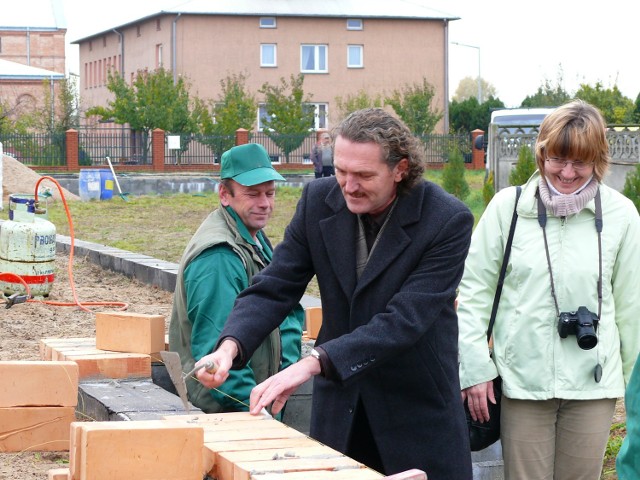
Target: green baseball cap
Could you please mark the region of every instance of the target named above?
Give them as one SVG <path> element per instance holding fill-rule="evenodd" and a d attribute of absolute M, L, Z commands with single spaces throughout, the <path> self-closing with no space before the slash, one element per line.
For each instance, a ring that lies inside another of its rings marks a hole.
<path fill-rule="evenodd" d="M 236 146 L 224 152 L 221 158 L 221 179 L 232 179 L 242 185 L 247 186 L 251 186 L 270 181 L 285 181 L 285 178 L 280 175 L 273 167 L 269 156 L 266 150 L 262 145 L 254 143 L 247 144 Z"/>

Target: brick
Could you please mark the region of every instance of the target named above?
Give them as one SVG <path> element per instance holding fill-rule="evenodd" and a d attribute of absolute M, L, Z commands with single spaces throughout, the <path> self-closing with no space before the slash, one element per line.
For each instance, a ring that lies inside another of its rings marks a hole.
<path fill-rule="evenodd" d="M 27 361 L 0 361 L 0 408 L 27 406 L 77 406 L 78 382 L 79 371 L 77 365 L 73 362 Z"/>
<path fill-rule="evenodd" d="M 56 469 L 52 469 L 48 470 L 48 480 L 70 480 L 70 472 L 69 468 L 54 468 Z"/>
<path fill-rule="evenodd" d="M 318 334 L 322 324 L 322 308 L 318 306 L 312 306 L 305 309 L 306 324 L 307 336 L 312 339 L 317 339 Z"/>
<path fill-rule="evenodd" d="M 12 407 L 10 408 L 0 408 L 0 452 L 45 451 L 65 451 L 69 449 L 70 424 L 75 420 L 75 407 Z"/>
<path fill-rule="evenodd" d="M 271 473 L 255 472 L 250 476 L 251 480 L 374 480 L 386 478 L 383 475 L 369 468 L 350 468 L 346 469 L 331 471 L 326 470 L 284 473 Z"/>
<path fill-rule="evenodd" d="M 79 450 L 74 457 L 75 465 L 69 468 L 74 472 L 73 480 L 134 479 L 141 478 L 150 478 L 180 480 L 201 480 L 204 472 L 202 462 L 203 440 L 203 431 L 200 426 L 168 422 L 160 420 L 113 422 L 80 422 L 75 428 L 81 431 Z"/>
<path fill-rule="evenodd" d="M 239 462 L 235 464 L 233 477 L 219 477 L 218 480 L 251 480 L 251 476 L 259 472 L 270 473 L 305 472 L 325 470 L 329 471 L 337 469 L 352 469 L 364 467 L 362 464 L 348 457 L 344 456 L 343 457 L 327 458 L 312 458 L 258 461 L 251 461 Z"/>
<path fill-rule="evenodd" d="M 313 462 L 318 459 L 346 457 L 343 454 L 329 447 L 319 444 L 313 446 L 289 448 L 278 447 L 278 448 L 225 452 L 218 453 L 215 471 L 215 477 L 221 479 L 233 479 L 237 476 L 241 477 L 247 474 L 242 472 L 247 468 L 236 468 L 237 464 L 248 466 L 251 462 L 255 464 L 257 470 L 261 470 L 260 466 L 264 462 L 270 462 L 278 459 L 284 466 L 294 459 L 302 459 Z"/>
<path fill-rule="evenodd" d="M 147 377 L 151 377 L 151 363 L 150 356 L 143 354 L 121 353 L 113 353 L 103 352 L 94 354 L 65 355 L 65 359 L 76 362 L 79 368 L 79 375 L 80 379 L 88 379 L 111 378 L 115 379 Z"/>
<path fill-rule="evenodd" d="M 138 314 L 129 312 L 96 312 L 96 345 L 98 349 L 121 352 L 151 354 L 165 349 L 165 318 L 161 315 Z"/>

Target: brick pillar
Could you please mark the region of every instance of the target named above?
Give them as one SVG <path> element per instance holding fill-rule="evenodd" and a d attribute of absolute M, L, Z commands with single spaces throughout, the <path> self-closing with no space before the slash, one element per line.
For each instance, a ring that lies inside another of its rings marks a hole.
<path fill-rule="evenodd" d="M 474 170 L 480 170 L 485 168 L 485 152 L 483 148 L 476 148 L 475 143 L 477 137 L 484 134 L 485 132 L 479 129 L 471 131 L 472 139 L 472 162 L 470 168 Z"/>
<path fill-rule="evenodd" d="M 152 131 L 152 168 L 154 172 L 163 172 L 165 168 L 165 132 L 161 129 L 157 128 Z"/>
<path fill-rule="evenodd" d="M 242 145 L 249 143 L 249 131 L 245 129 L 241 128 L 240 128 L 236 130 L 235 137 L 235 146 Z"/>
<path fill-rule="evenodd" d="M 75 172 L 79 170 L 79 135 L 77 130 L 73 129 L 70 129 L 65 132 L 66 140 L 66 161 L 67 171 Z"/>

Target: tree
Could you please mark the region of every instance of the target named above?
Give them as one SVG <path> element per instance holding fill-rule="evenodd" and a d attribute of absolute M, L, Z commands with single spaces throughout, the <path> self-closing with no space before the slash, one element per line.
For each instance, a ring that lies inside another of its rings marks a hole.
<path fill-rule="evenodd" d="M 563 81 L 563 75 L 562 68 L 559 66 L 559 71 L 555 86 L 549 79 L 545 79 L 542 85 L 538 87 L 537 91 L 534 95 L 526 97 L 520 106 L 524 108 L 545 107 L 553 107 L 562 105 L 568 102 L 572 97 L 564 88 L 562 85 Z"/>
<path fill-rule="evenodd" d="M 639 93 L 634 103 L 635 107 L 634 108 L 633 119 L 633 123 L 637 123 L 636 124 L 640 123 L 640 93 Z"/>
<path fill-rule="evenodd" d="M 449 110 L 450 130 L 454 132 L 468 133 L 476 129 L 480 129 L 487 133 L 492 111 L 499 108 L 505 108 L 504 104 L 501 100 L 490 97 L 486 102 L 479 104 L 474 96 L 460 102 L 453 100 L 450 104 Z"/>
<path fill-rule="evenodd" d="M 246 74 L 231 74 L 220 81 L 221 92 L 217 100 L 211 106 L 211 114 L 200 102 L 196 102 L 194 110 L 198 117 L 198 122 L 201 126 L 203 132 L 206 136 L 200 141 L 210 146 L 218 158 L 227 150 L 235 145 L 235 133 L 237 129 L 242 128 L 251 131 L 255 122 L 258 105 L 256 98 L 246 90 Z"/>
<path fill-rule="evenodd" d="M 432 133 L 436 125 L 444 114 L 436 109 L 432 110 L 431 103 L 435 95 L 435 89 L 423 78 L 422 84 L 405 85 L 402 89 L 393 91 L 390 97 L 385 98 L 385 104 L 390 105 L 396 113 L 405 123 L 415 136 L 422 136 Z"/>
<path fill-rule="evenodd" d="M 201 115 L 199 111 L 193 112 L 194 103 L 189 94 L 189 88 L 184 78 L 180 77 L 174 86 L 173 73 L 160 68 L 152 72 L 139 71 L 132 85 L 128 86 L 123 78 L 114 71 L 109 71 L 107 87 L 114 95 L 115 99 L 109 102 L 107 107 L 99 106 L 87 110 L 87 116 L 99 116 L 103 120 L 113 120 L 119 124 L 128 124 L 134 132 L 142 133 L 142 138 L 138 135 L 134 135 L 134 141 L 141 140 L 144 151 L 144 158 L 148 155 L 149 144 L 148 135 L 152 129 L 158 128 L 181 136 L 181 153 L 186 150 L 192 133 L 196 133 L 199 128 L 198 119 Z"/>
<path fill-rule="evenodd" d="M 289 81 L 282 77 L 279 85 L 272 85 L 265 82 L 259 92 L 264 95 L 267 116 L 264 120 L 266 126 L 262 130 L 283 152 L 288 164 L 290 153 L 300 147 L 314 125 L 315 111 L 309 106 L 310 96 L 305 97 L 303 87 L 304 75 L 300 74 L 296 76 L 292 74 Z"/>
<path fill-rule="evenodd" d="M 344 118 L 353 112 L 362 109 L 375 107 L 376 108 L 384 106 L 383 105 L 382 95 L 378 94 L 374 96 L 370 96 L 366 90 L 362 89 L 355 94 L 350 94 L 344 97 L 344 98 L 340 96 L 335 98 L 336 107 L 339 113 L 341 118 Z"/>
<path fill-rule="evenodd" d="M 608 124 L 616 124 L 633 123 L 634 117 L 635 105 L 631 99 L 624 97 L 616 85 L 611 88 L 605 89 L 601 83 L 597 82 L 595 86 L 591 86 L 587 84 L 581 84 L 579 89 L 576 93 L 576 98 L 583 100 L 599 108 L 605 119 Z"/>
<path fill-rule="evenodd" d="M 470 191 L 469 185 L 465 178 L 465 166 L 463 156 L 457 148 L 454 148 L 450 153 L 448 162 L 444 166 L 442 179 L 443 181 L 442 187 L 448 192 L 452 194 L 461 200 L 463 200 L 469 195 Z"/>
<path fill-rule="evenodd" d="M 522 145 L 518 153 L 518 159 L 514 169 L 510 172 L 509 179 L 510 185 L 515 186 L 525 184 L 530 177 L 535 171 L 537 167 L 535 161 L 534 154 L 528 146 Z"/>
<path fill-rule="evenodd" d="M 467 76 L 460 81 L 454 95 L 453 95 L 452 100 L 462 102 L 471 98 L 476 98 L 478 101 L 478 79 Z M 492 97 L 496 97 L 496 88 L 492 84 L 481 78 L 480 77 L 481 94 L 480 103 L 483 103 L 484 99 Z"/>

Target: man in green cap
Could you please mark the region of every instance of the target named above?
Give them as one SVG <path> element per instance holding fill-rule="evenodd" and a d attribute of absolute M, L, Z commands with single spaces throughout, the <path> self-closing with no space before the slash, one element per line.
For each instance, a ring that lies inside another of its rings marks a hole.
<path fill-rule="evenodd" d="M 272 246 L 263 231 L 273 211 L 276 191 L 275 182 L 285 180 L 273 167 L 263 145 L 252 143 L 234 147 L 222 154 L 219 190 L 220 206 L 205 219 L 186 247 L 179 266 L 169 331 L 169 347 L 180 354 L 183 371 L 188 372 L 200 358 L 212 352 L 238 294 L 250 284 L 253 276 L 271 262 Z M 299 360 L 301 351 L 301 337 L 304 319 L 303 309 L 299 304 L 266 339 L 244 368 L 230 372 L 227 382 L 219 389 L 211 390 L 205 387 L 193 377 L 186 379 L 189 401 L 207 413 L 248 410 L 250 392 L 255 386 L 274 374 Z"/>

